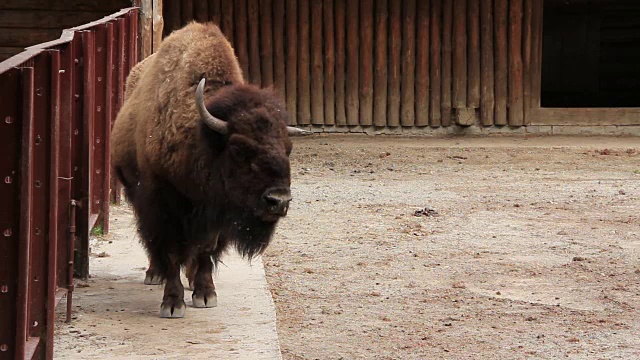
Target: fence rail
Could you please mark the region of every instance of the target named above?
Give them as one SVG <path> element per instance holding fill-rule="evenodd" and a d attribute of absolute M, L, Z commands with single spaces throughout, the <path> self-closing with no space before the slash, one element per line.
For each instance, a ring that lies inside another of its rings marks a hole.
<path fill-rule="evenodd" d="M 67 300 L 67 321 L 71 320 L 73 282 L 74 274 L 85 278 L 88 274 L 89 238 L 92 228 L 107 232 L 110 200 L 109 137 L 112 123 L 123 101 L 125 80 L 130 70 L 139 60 L 138 8 L 127 8 L 100 20 L 64 31 L 58 40 L 36 45 L 0 64 L 0 212 L 0 359 L 52 359 L 55 309 L 65 295 Z"/>

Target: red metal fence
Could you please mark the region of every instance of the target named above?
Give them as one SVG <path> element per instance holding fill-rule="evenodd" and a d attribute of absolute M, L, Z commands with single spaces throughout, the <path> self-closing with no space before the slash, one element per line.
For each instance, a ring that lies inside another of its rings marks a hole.
<path fill-rule="evenodd" d="M 64 31 L 58 40 L 34 46 L 0 64 L 0 359 L 53 359 L 54 310 L 63 297 L 67 296 L 67 321 L 70 321 L 74 273 L 82 278 L 88 276 L 89 238 L 92 228 L 108 231 L 110 189 L 109 138 L 112 123 L 123 101 L 125 81 L 130 70 L 139 60 L 138 8 L 128 8 L 95 22 Z"/>

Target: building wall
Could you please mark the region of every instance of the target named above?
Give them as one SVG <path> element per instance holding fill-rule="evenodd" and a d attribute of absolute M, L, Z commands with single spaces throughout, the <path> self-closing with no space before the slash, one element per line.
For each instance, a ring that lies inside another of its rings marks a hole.
<path fill-rule="evenodd" d="M 20 52 L 26 47 L 58 38 L 63 29 L 76 26 L 96 20 L 124 8 L 131 6 L 131 0 L 112 0 L 108 1 L 90 0 L 4 0 L 0 2 L 0 62 Z"/>
<path fill-rule="evenodd" d="M 543 0 L 319 0 L 309 1 L 287 0 L 183 0 L 164 3 L 164 35 L 193 21 L 216 21 L 232 43 L 246 77 L 250 82 L 264 86 L 274 85 L 286 102 L 292 124 L 322 126 L 326 128 L 434 128 L 458 125 L 505 126 L 578 124 L 587 125 L 617 124 L 622 125 L 640 124 L 640 108 L 619 112 L 583 110 L 573 111 L 541 109 Z"/>

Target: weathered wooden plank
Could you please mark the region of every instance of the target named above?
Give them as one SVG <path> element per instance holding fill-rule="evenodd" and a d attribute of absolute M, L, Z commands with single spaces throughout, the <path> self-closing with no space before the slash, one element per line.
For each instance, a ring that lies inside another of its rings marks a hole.
<path fill-rule="evenodd" d="M 403 19 L 402 42 L 402 60 L 401 77 L 402 81 L 401 90 L 401 125 L 406 127 L 413 126 L 415 121 L 415 50 L 416 42 L 415 44 L 416 0 L 403 0 Z"/>
<path fill-rule="evenodd" d="M 324 85 L 323 74 L 324 70 L 323 57 L 323 16 L 322 1 L 319 0 L 311 2 L 311 122 L 315 125 L 324 125 L 324 105 L 323 101 L 324 97 L 323 90 Z"/>
<path fill-rule="evenodd" d="M 402 37 L 402 5 L 400 1 L 389 1 L 389 57 L 388 72 L 389 76 L 388 101 L 388 126 L 393 127 L 399 126 L 400 121 L 401 78 L 400 80 L 401 58 L 401 42 L 397 40 Z"/>
<path fill-rule="evenodd" d="M 494 4 L 495 14 L 494 19 L 495 23 L 494 36 L 495 40 L 494 44 L 495 48 L 495 111 L 494 124 L 501 126 L 507 124 L 507 117 L 508 75 L 508 69 L 507 40 L 508 30 L 507 26 L 508 14 L 508 0 L 494 0 Z"/>
<path fill-rule="evenodd" d="M 359 114 L 358 108 L 359 102 L 359 71 L 358 67 L 359 63 L 359 9 L 357 1 L 348 1 L 346 5 L 346 13 L 348 17 L 346 24 L 346 38 L 347 36 L 346 51 L 347 78 L 346 87 L 346 102 L 347 124 L 354 126 L 359 124 L 358 118 Z"/>
<path fill-rule="evenodd" d="M 296 44 L 298 51 L 298 113 L 297 118 L 298 124 L 305 125 L 310 124 L 311 113 L 310 112 L 310 46 L 309 42 L 310 38 L 310 7 L 308 1 L 302 1 L 298 3 L 298 43 Z"/>
<path fill-rule="evenodd" d="M 335 111 L 336 125 L 343 126 L 347 124 L 346 115 L 346 93 L 345 71 L 346 53 L 346 20 L 345 1 L 335 1 L 334 5 L 335 39 Z"/>
<path fill-rule="evenodd" d="M 151 54 L 153 50 L 153 4 L 152 0 L 141 0 L 141 42 L 142 58 L 145 58 Z"/>
<path fill-rule="evenodd" d="M 467 108 L 467 28 L 466 24 L 467 4 L 467 0 L 454 0 L 453 25 L 453 52 L 452 56 L 453 66 L 453 78 L 452 99 L 454 108 Z"/>
<path fill-rule="evenodd" d="M 335 125 L 335 45 L 334 22 L 334 0 L 324 0 L 323 3 L 324 49 L 324 109 L 325 125 Z"/>
<path fill-rule="evenodd" d="M 422 0 L 417 2 L 416 17 L 416 80 L 415 89 L 416 87 L 415 122 L 415 126 L 425 126 L 429 125 L 429 54 L 430 16 L 430 0 Z"/>
<path fill-rule="evenodd" d="M 242 69 L 245 81 L 250 82 L 248 40 L 247 36 L 248 32 L 247 21 L 247 0 L 234 0 L 234 14 L 233 12 L 235 26 L 234 31 L 234 48 Z"/>
<path fill-rule="evenodd" d="M 208 13 L 208 20 L 214 23 L 219 26 L 221 30 L 224 34 L 224 30 L 223 27 L 221 23 L 221 4 L 221 0 L 208 0 L 208 7 L 207 5 Z"/>
<path fill-rule="evenodd" d="M 511 0 L 509 8 L 509 39 L 508 50 L 509 54 L 508 91 L 508 122 L 510 126 L 522 126 L 524 122 L 523 89 L 523 75 L 522 52 L 522 28 L 523 0 Z"/>
<path fill-rule="evenodd" d="M 259 25 L 260 29 L 260 46 L 259 50 L 260 54 L 260 59 L 259 59 L 261 67 L 262 83 L 263 88 L 272 86 L 274 81 L 273 76 L 273 69 L 274 65 L 273 58 L 273 24 L 272 17 L 273 5 L 272 0 L 260 0 L 259 3 L 260 7 L 259 11 L 260 23 Z"/>
<path fill-rule="evenodd" d="M 532 125 L 573 126 L 599 126 L 616 125 L 620 126 L 631 125 L 640 125 L 640 108 L 538 108 L 532 110 Z"/>
<path fill-rule="evenodd" d="M 260 23 L 259 4 L 258 0 L 247 0 L 247 14 L 248 36 L 249 66 L 249 76 L 250 82 L 259 86 L 262 84 L 261 64 L 260 53 Z"/>
<path fill-rule="evenodd" d="M 234 7 L 234 0 L 221 0 L 221 13 L 220 18 L 221 26 L 222 30 L 229 42 L 233 44 L 235 43 L 234 26 L 235 12 L 237 11 Z"/>
<path fill-rule="evenodd" d="M 209 14 L 208 5 L 208 1 L 206 0 L 194 0 L 194 19 L 198 22 L 204 22 L 208 21 Z"/>
<path fill-rule="evenodd" d="M 443 0 L 442 5 L 442 66 L 442 82 L 441 97 L 442 103 L 441 108 L 442 126 L 448 126 L 451 124 L 452 110 L 453 105 L 452 102 L 452 66 L 453 22 L 453 0 Z"/>
<path fill-rule="evenodd" d="M 531 82 L 532 78 L 531 74 L 532 36 L 533 15 L 534 9 L 533 0 L 525 0 L 524 3 L 523 32 L 523 46 L 522 50 L 523 56 L 523 91 L 524 121 L 523 119 L 524 124 L 528 124 L 527 115 L 531 107 Z"/>
<path fill-rule="evenodd" d="M 532 20 L 532 38 L 531 45 L 532 49 L 530 66 L 531 70 L 531 109 L 540 107 L 541 86 L 542 54 L 542 32 L 543 2 L 537 1 L 534 4 L 534 14 Z M 529 119 L 526 123 L 530 124 L 533 119 Z"/>
<path fill-rule="evenodd" d="M 286 54 L 286 64 L 285 68 L 286 74 L 286 103 L 289 120 L 289 125 L 297 125 L 297 0 L 286 0 L 285 8 L 286 18 L 286 37 L 287 41 Z"/>
<path fill-rule="evenodd" d="M 493 23 L 493 0 L 481 0 L 480 20 L 481 28 L 481 75 L 480 84 L 481 82 L 480 116 L 481 124 L 487 126 L 493 125 L 495 101 L 494 94 L 494 74 Z"/>
<path fill-rule="evenodd" d="M 480 0 L 468 0 L 468 9 L 467 13 L 468 21 L 467 28 L 468 36 L 468 90 L 467 107 L 472 108 L 480 108 L 480 69 L 481 65 L 480 56 Z"/>
<path fill-rule="evenodd" d="M 163 31 L 165 26 L 163 15 L 163 0 L 153 0 L 153 12 L 152 10 L 153 20 L 152 25 L 153 29 L 152 52 L 156 52 L 159 47 L 162 40 Z"/>
<path fill-rule="evenodd" d="M 360 85 L 360 100 L 359 104 L 360 116 L 360 125 L 365 126 L 371 126 L 373 123 L 373 45 L 374 23 L 374 0 L 360 0 L 360 47 L 359 51 L 360 57 L 360 71 L 359 75 Z"/>
<path fill-rule="evenodd" d="M 382 127 L 386 125 L 387 117 L 387 88 L 388 84 L 387 71 L 388 37 L 388 0 L 377 0 L 375 10 L 375 36 L 374 93 L 373 114 L 375 126 Z"/>
<path fill-rule="evenodd" d="M 431 19 L 430 23 L 431 27 L 430 62 L 430 85 L 431 89 L 430 94 L 430 115 L 429 124 L 433 127 L 439 127 L 442 121 L 441 112 L 441 90 L 442 86 L 441 65 L 441 23 L 442 7 L 441 0 L 431 0 Z"/>
<path fill-rule="evenodd" d="M 285 101 L 286 87 L 286 81 L 285 62 L 286 60 L 284 43 L 285 39 L 285 0 L 273 0 L 273 43 L 274 65 L 274 82 L 275 88 L 283 102 Z"/>
<path fill-rule="evenodd" d="M 181 8 L 181 16 L 182 16 L 181 20 L 180 27 L 182 27 L 192 20 L 194 20 L 194 0 L 180 0 Z"/>

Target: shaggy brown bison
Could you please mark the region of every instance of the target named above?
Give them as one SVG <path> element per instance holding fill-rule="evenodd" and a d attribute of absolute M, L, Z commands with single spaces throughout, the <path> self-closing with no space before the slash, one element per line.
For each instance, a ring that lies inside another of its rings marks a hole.
<path fill-rule="evenodd" d="M 136 214 L 139 234 L 151 261 L 145 283 L 166 283 L 160 313 L 161 317 L 183 317 L 185 312 L 184 289 L 180 279 L 180 268 L 188 265 L 187 275 L 193 287 L 193 307 L 210 307 L 216 305 L 216 293 L 211 272 L 225 250 L 233 247 L 249 259 L 261 253 L 268 245 L 279 220 L 286 215 L 291 200 L 289 155 L 292 149 L 290 136 L 308 134 L 302 130 L 287 126 L 287 113 L 272 91 L 245 84 L 233 50 L 216 25 L 192 23 L 169 35 L 162 43 L 156 54 L 134 68 L 127 84 L 127 98 L 115 122 L 112 137 L 112 160 L 114 169 Z"/>

